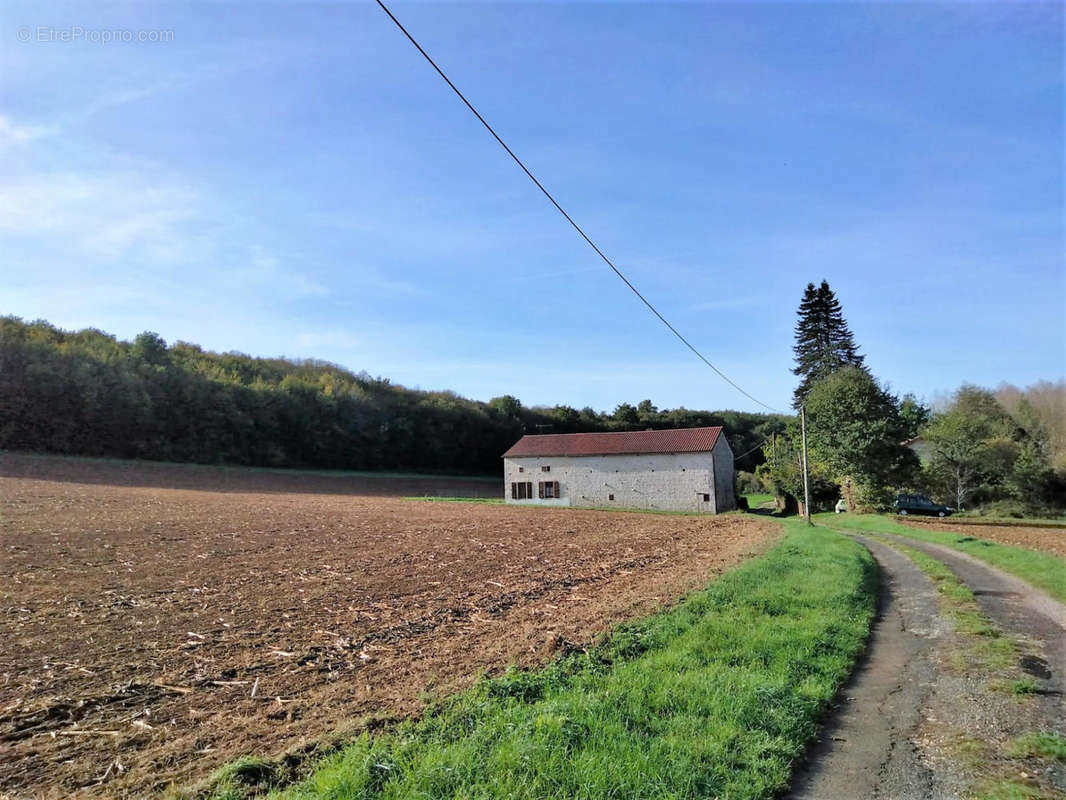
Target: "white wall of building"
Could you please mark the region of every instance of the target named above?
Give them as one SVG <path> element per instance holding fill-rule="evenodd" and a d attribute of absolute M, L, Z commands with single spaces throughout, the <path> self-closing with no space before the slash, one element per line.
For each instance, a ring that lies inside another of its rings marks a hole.
<path fill-rule="evenodd" d="M 722 435 L 712 452 L 669 454 L 643 454 L 571 457 L 521 457 L 504 459 L 505 500 L 509 503 L 539 505 L 616 507 L 716 513 L 735 508 L 732 452 Z M 515 501 L 511 497 L 511 483 L 523 481 L 532 483 L 532 499 Z M 561 496 L 553 499 L 538 499 L 538 483 L 557 480 Z"/>

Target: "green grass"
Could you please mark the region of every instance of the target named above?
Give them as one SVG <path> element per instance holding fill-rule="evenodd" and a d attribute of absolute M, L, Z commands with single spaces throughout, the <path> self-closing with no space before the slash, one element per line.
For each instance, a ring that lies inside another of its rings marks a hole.
<path fill-rule="evenodd" d="M 760 506 L 774 502 L 775 498 L 772 494 L 758 493 L 754 493 L 744 495 L 748 502 L 749 508 L 754 509 L 759 508 Z"/>
<path fill-rule="evenodd" d="M 1044 791 L 1036 786 L 1016 778 L 1001 778 L 985 782 L 980 786 L 976 793 L 972 795 L 973 800 L 1056 800 L 1063 796 L 1057 792 L 1053 794 Z"/>
<path fill-rule="evenodd" d="M 648 514 L 680 516 L 698 516 L 702 517 L 713 516 L 706 512 L 669 510 L 663 509 L 648 509 L 619 506 L 585 506 L 551 505 L 532 503 L 527 504 L 517 503 L 510 507 L 540 510 L 592 511 L 603 511 Z M 449 502 L 479 503 L 496 505 L 505 504 L 506 500 L 499 498 L 438 497 L 437 496 L 409 496 L 402 499 L 414 501 Z"/>
<path fill-rule="evenodd" d="M 1052 732 L 1032 732 L 1017 737 L 1010 742 L 1007 749 L 1010 756 L 1016 758 L 1039 758 L 1052 759 L 1066 762 L 1066 736 Z"/>
<path fill-rule="evenodd" d="M 787 520 L 787 537 L 769 552 L 738 567 L 667 611 L 619 627 L 587 652 L 574 653 L 538 671 L 510 671 L 436 704 L 421 718 L 376 734 L 365 734 L 323 761 L 303 782 L 277 789 L 271 797 L 297 799 L 443 798 L 532 800 L 536 798 L 733 798 L 771 798 L 788 782 L 791 768 L 864 645 L 874 608 L 877 568 L 863 547 L 828 530 L 807 528 L 799 520 Z M 232 771 L 220 774 L 213 798 L 243 797 L 240 780 Z M 249 770 L 258 782 L 263 770 Z"/>
<path fill-rule="evenodd" d="M 1050 554 L 975 538 L 957 533 L 922 529 L 903 525 L 890 516 L 824 513 L 815 515 L 817 522 L 836 529 L 889 533 L 942 545 L 964 552 L 1008 573 L 1012 574 L 1045 591 L 1058 600 L 1066 603 L 1066 560 Z"/>
<path fill-rule="evenodd" d="M 1036 681 L 1031 678 L 1026 677 L 1012 681 L 1009 687 L 1012 692 L 1017 695 L 1029 695 L 1036 694 L 1040 688 Z"/>

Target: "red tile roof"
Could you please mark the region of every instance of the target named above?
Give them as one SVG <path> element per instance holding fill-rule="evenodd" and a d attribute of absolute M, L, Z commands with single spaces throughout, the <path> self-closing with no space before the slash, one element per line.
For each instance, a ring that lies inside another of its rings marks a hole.
<path fill-rule="evenodd" d="M 551 456 L 572 456 L 706 452 L 712 450 L 722 431 L 720 427 L 713 427 L 623 432 L 531 435 L 524 436 L 505 453 L 502 457 Z"/>

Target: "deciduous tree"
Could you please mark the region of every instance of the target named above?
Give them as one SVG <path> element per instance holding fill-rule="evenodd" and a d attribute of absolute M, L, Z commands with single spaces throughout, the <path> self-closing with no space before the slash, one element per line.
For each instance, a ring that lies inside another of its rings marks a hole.
<path fill-rule="evenodd" d="M 864 369 L 846 365 L 813 386 L 806 402 L 809 436 L 809 449 L 819 461 L 824 462 L 839 481 L 849 477 L 857 483 L 861 500 L 876 507 L 885 507 L 893 492 L 915 480 L 919 467 L 917 456 L 904 442 L 908 438 L 908 426 L 901 414 L 900 401 L 886 390 Z"/>

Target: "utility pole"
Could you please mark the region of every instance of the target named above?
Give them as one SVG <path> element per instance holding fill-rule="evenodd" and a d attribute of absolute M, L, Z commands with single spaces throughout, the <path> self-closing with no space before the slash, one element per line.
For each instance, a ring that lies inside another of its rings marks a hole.
<path fill-rule="evenodd" d="M 801 428 L 802 450 L 803 479 L 804 493 L 804 511 L 807 524 L 811 526 L 809 486 L 808 471 L 807 448 L 805 413 L 805 405 L 801 407 Z"/>

